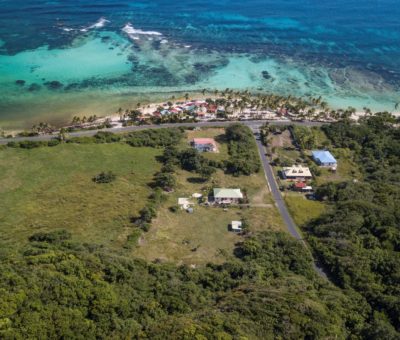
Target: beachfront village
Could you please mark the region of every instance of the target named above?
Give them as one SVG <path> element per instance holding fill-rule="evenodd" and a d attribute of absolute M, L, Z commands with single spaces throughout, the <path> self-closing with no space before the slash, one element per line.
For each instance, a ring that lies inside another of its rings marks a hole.
<path fill-rule="evenodd" d="M 299 121 L 332 122 L 349 118 L 356 120 L 361 116 L 372 114 L 371 109 L 365 108 L 361 113 L 352 107 L 337 110 L 331 109 L 321 97 L 316 98 L 308 97 L 301 98 L 290 96 L 282 96 L 271 94 L 255 94 L 248 91 L 236 92 L 227 88 L 225 91 L 211 91 L 207 93 L 204 89 L 201 93 L 191 95 L 187 93 L 179 96 L 171 96 L 167 101 L 156 103 L 136 103 L 130 108 L 119 108 L 113 113 L 104 117 L 100 117 L 95 114 L 86 116 L 74 115 L 69 123 L 62 128 L 67 132 L 72 132 L 80 130 L 90 130 L 110 128 L 118 128 L 137 125 L 175 123 L 227 121 L 262 120 Z M 30 131 L 18 132 L 22 136 L 28 136 L 54 133 L 61 130 L 46 122 L 42 122 L 33 126 Z"/>
<path fill-rule="evenodd" d="M 227 89 L 222 92 L 214 92 L 211 97 L 207 97 L 203 94 L 198 97 L 192 98 L 186 93 L 181 99 L 173 96 L 166 102 L 143 105 L 138 102 L 135 109 L 127 109 L 119 108 L 116 113 L 107 117 L 98 119 L 94 117 L 84 118 L 74 117 L 72 127 L 91 127 L 103 124 L 112 127 L 120 127 L 138 124 L 156 124 L 186 122 L 227 121 L 248 120 L 292 120 L 299 121 L 306 120 L 310 121 L 331 122 L 339 119 L 356 115 L 356 111 L 353 107 L 345 110 L 333 110 L 320 98 L 313 98 L 301 99 L 290 96 L 286 97 L 273 95 L 254 95 L 247 91 L 237 92 Z M 371 112 L 367 108 L 366 113 Z"/>

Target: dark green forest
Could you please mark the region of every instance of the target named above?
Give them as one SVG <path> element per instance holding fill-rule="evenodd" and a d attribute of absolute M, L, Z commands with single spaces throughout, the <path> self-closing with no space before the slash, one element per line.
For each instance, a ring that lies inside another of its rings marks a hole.
<path fill-rule="evenodd" d="M 49 338 L 114 339 L 139 338 L 162 339 L 173 338 L 186 339 L 279 338 L 283 339 L 345 337 L 351 334 L 359 334 L 363 328 L 368 309 L 363 299 L 356 294 L 349 297 L 323 279 L 316 277 L 312 269 L 310 256 L 301 244 L 282 233 L 263 233 L 250 238 L 236 248 L 236 259 L 222 265 L 210 265 L 197 269 L 166 264 L 148 263 L 138 260 L 125 258 L 93 244 L 81 244 L 73 242 L 68 232 L 62 230 L 49 233 L 32 234 L 20 258 L 3 258 L 0 274 L 0 338 L 5 339 Z"/>
<path fill-rule="evenodd" d="M 358 126 L 345 121 L 323 127 L 323 129 L 335 147 L 348 148 L 354 152 L 355 160 L 363 173 L 363 180 L 333 184 L 329 183 L 318 188 L 317 193 L 318 198 L 330 202 L 333 207 L 332 211 L 312 223 L 308 228 L 308 239 L 318 257 L 322 261 L 336 284 L 343 289 L 354 289 L 365 297 L 371 308 L 371 321 L 377 334 L 375 338 L 396 339 L 400 338 L 400 168 L 400 129 L 394 126 L 395 119 L 386 113 L 363 119 Z"/>

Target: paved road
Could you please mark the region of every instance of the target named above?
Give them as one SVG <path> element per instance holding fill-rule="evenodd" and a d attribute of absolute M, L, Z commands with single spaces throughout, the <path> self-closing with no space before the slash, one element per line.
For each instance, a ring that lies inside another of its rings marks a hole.
<path fill-rule="evenodd" d="M 223 127 L 235 123 L 234 121 L 221 121 L 219 122 L 208 122 L 186 123 L 175 123 L 156 125 L 149 125 L 133 126 L 95 130 L 87 130 L 68 133 L 69 137 L 77 137 L 92 136 L 100 131 L 104 131 L 116 133 L 123 133 L 148 129 L 153 129 L 177 127 L 206 127 L 219 126 Z M 275 120 L 257 120 L 253 121 L 238 121 L 252 128 L 257 128 L 267 122 L 274 125 L 287 125 L 291 124 L 309 126 L 319 126 L 323 123 L 315 122 L 294 122 L 287 120 L 283 120 L 279 121 Z M 31 137 L 0 138 L 0 144 L 6 144 L 11 141 L 47 141 L 56 138 L 57 134 L 52 135 L 43 135 Z"/>
<path fill-rule="evenodd" d="M 308 248 L 300 232 L 294 222 L 288 210 L 284 200 L 278 187 L 274 174 L 273 169 L 266 155 L 266 150 L 261 141 L 257 139 L 256 141 L 259 152 L 267 181 L 270 190 L 275 201 L 279 211 L 289 232 L 293 237 L 302 242 L 305 247 Z M 322 269 L 314 262 L 313 267 L 316 272 L 322 277 L 326 278 L 326 275 Z M 258 131 L 254 127 L 253 130 Z"/>

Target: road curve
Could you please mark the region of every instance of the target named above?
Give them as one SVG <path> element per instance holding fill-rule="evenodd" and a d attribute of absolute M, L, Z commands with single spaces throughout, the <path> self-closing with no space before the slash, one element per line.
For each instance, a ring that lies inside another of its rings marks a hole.
<path fill-rule="evenodd" d="M 170 128 L 175 127 L 224 127 L 236 123 L 244 124 L 252 128 L 256 128 L 267 122 L 274 125 L 288 125 L 292 124 L 296 125 L 313 126 L 320 126 L 323 124 L 319 122 L 295 122 L 287 120 L 256 120 L 252 121 L 224 121 L 206 122 L 184 123 L 173 123 L 154 125 L 146 125 L 122 127 L 97 130 L 86 130 L 68 133 L 68 136 L 73 137 L 81 137 L 92 136 L 101 131 L 105 131 L 115 133 L 124 133 L 148 129 Z M 48 141 L 57 137 L 57 133 L 52 135 L 43 135 L 28 137 L 0 138 L 0 144 L 6 144 L 11 141 Z"/>
<path fill-rule="evenodd" d="M 293 237 L 302 242 L 307 249 L 308 247 L 301 234 L 294 222 L 289 212 L 285 202 L 278 187 L 274 174 L 273 169 L 266 155 L 266 150 L 264 146 L 260 140 L 256 138 L 256 141 L 261 160 L 268 185 L 280 213 L 289 232 Z M 322 277 L 327 278 L 326 274 L 321 267 L 319 267 L 314 258 L 313 266 L 314 270 Z"/>

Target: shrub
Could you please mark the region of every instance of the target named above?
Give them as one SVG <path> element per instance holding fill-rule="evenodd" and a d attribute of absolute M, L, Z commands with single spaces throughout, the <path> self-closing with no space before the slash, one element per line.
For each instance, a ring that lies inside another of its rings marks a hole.
<path fill-rule="evenodd" d="M 53 140 L 48 141 L 47 145 L 50 147 L 56 146 L 60 144 L 60 141 L 56 139 L 51 139 Z"/>
<path fill-rule="evenodd" d="M 57 243 L 66 240 L 70 239 L 71 238 L 71 234 L 69 231 L 62 229 L 63 230 L 59 230 L 47 233 L 43 232 L 36 233 L 29 237 L 29 241 L 34 242 L 38 242 Z"/>
<path fill-rule="evenodd" d="M 110 171 L 108 172 L 102 172 L 94 177 L 93 178 L 92 180 L 96 183 L 109 183 L 113 182 L 116 178 L 116 175 Z"/>
<path fill-rule="evenodd" d="M 31 149 L 41 147 L 46 145 L 47 144 L 46 142 L 36 141 L 22 141 L 20 142 L 19 143 L 19 147 L 22 148 L 27 149 Z"/>

